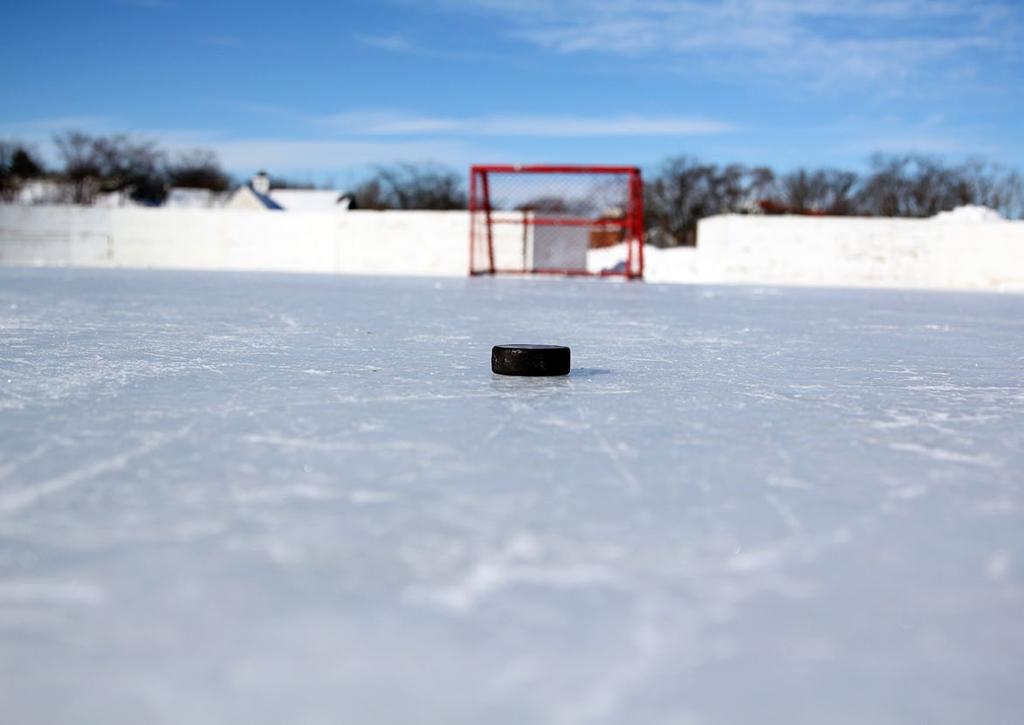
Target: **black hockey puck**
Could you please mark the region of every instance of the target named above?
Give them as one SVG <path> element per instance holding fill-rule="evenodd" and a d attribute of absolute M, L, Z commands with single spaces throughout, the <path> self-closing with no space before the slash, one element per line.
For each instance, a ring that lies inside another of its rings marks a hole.
<path fill-rule="evenodd" d="M 504 375 L 527 376 L 552 376 L 567 375 L 570 371 L 570 349 L 564 346 L 554 345 L 509 344 L 493 346 L 491 360 L 492 373 Z"/>

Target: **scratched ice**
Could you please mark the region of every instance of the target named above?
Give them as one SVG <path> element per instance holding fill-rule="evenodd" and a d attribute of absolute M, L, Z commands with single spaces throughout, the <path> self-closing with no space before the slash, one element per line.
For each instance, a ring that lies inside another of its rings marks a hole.
<path fill-rule="evenodd" d="M 100 725 L 331 724 L 523 725 L 541 723 L 860 725 L 1020 722 L 1024 692 L 1024 296 L 790 289 L 718 288 L 541 280 L 443 280 L 7 269 L 0 272 L 0 691 L 4 723 Z M 576 370 L 566 379 L 498 379 L 489 372 L 489 347 L 505 341 L 571 344 Z"/>

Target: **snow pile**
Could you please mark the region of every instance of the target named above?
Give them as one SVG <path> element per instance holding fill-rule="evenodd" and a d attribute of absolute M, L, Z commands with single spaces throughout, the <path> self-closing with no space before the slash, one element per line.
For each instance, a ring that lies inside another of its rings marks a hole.
<path fill-rule="evenodd" d="M 587 252 L 587 270 L 592 273 L 604 271 L 619 271 L 624 268 L 626 256 L 626 246 L 623 242 L 612 246 L 589 249 Z"/>
<path fill-rule="evenodd" d="M 169 192 L 163 206 L 175 209 L 210 209 L 222 207 L 230 196 L 229 192 L 215 192 L 203 189 L 180 187 L 172 187 Z"/>
<path fill-rule="evenodd" d="M 325 211 L 348 210 L 352 197 L 343 192 L 335 190 L 305 189 L 271 189 L 268 196 L 286 210 L 291 211 Z"/>
<path fill-rule="evenodd" d="M 696 257 L 696 248 L 689 247 L 660 248 L 649 245 L 644 245 L 644 280 L 651 282 L 697 282 Z M 625 243 L 607 247 L 587 250 L 587 268 L 589 272 L 612 271 L 620 271 L 625 268 L 626 252 Z"/>
<path fill-rule="evenodd" d="M 939 221 L 972 222 L 982 222 L 1003 221 L 1003 218 L 998 211 L 985 206 L 977 205 L 964 205 L 956 207 L 950 211 L 941 211 L 932 218 Z"/>

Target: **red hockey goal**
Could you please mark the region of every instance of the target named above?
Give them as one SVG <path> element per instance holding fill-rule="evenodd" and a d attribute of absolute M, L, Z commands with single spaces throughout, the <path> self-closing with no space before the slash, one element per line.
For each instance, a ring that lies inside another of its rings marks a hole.
<path fill-rule="evenodd" d="M 620 276 L 629 279 L 640 279 L 643 275 L 643 188 L 640 170 L 635 167 L 603 166 L 550 166 L 476 165 L 470 168 L 470 274 L 542 274 Z"/>

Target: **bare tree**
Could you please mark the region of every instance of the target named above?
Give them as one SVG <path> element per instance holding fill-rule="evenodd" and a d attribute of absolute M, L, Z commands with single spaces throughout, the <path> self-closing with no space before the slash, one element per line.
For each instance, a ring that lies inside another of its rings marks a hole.
<path fill-rule="evenodd" d="M 277 189 L 313 190 L 317 188 L 316 184 L 311 178 L 303 180 L 297 179 L 293 177 L 288 177 L 272 175 L 270 178 L 270 189 Z M 331 187 L 324 187 L 329 189 Z"/>
<path fill-rule="evenodd" d="M 748 173 L 747 190 L 747 197 L 744 202 L 748 210 L 754 210 L 759 201 L 777 196 L 778 183 L 775 172 L 769 167 L 760 166 L 750 169 Z"/>
<path fill-rule="evenodd" d="M 971 203 L 983 205 L 998 210 L 1006 217 L 1015 219 L 1024 218 L 1024 182 L 1019 172 L 1011 170 L 973 158 L 960 167 L 962 190 L 962 196 L 968 198 Z"/>
<path fill-rule="evenodd" d="M 723 167 L 701 163 L 689 157 L 677 157 L 668 160 L 645 186 L 645 224 L 653 243 L 663 246 L 695 244 L 696 227 L 698 219 L 715 214 L 743 210 L 748 205 L 752 189 L 770 184 L 773 177 L 769 170 L 760 168 L 753 172 L 740 165 L 734 164 Z"/>
<path fill-rule="evenodd" d="M 855 213 L 857 208 L 855 194 L 858 177 L 855 173 L 831 169 L 822 169 L 811 171 L 804 169 L 798 169 L 783 176 L 780 183 L 781 201 L 783 206 L 797 212 L 814 212 L 832 215 L 847 215 Z"/>
<path fill-rule="evenodd" d="M 700 217 L 713 212 L 708 208 L 706 194 L 702 188 L 704 180 L 712 168 L 701 164 L 697 160 L 687 157 L 676 157 L 665 162 L 657 174 L 645 187 L 645 223 L 653 242 L 661 246 L 694 244 L 696 223 Z"/>
<path fill-rule="evenodd" d="M 444 210 L 465 209 L 467 200 L 461 175 L 441 166 L 405 164 L 396 166 L 378 168 L 373 176 L 355 189 L 354 194 L 355 202 L 360 209 L 423 209 Z"/>
<path fill-rule="evenodd" d="M 570 195 L 563 196 L 557 195 L 543 195 L 535 197 L 514 205 L 515 211 L 530 211 L 542 214 L 571 215 L 571 216 L 596 218 L 608 209 L 601 206 L 600 201 L 585 197 L 581 198 Z M 500 204 L 494 208 L 501 208 Z"/>
<path fill-rule="evenodd" d="M 204 189 L 215 192 L 222 192 L 228 190 L 231 185 L 231 180 L 227 173 L 222 169 L 216 155 L 212 152 L 201 149 L 195 149 L 191 151 L 180 154 L 174 162 L 167 165 L 166 170 L 167 181 L 171 186 L 200 189 Z"/>
<path fill-rule="evenodd" d="M 42 176 L 45 172 L 44 166 L 24 144 L 0 141 L 0 200 L 7 201 L 13 201 L 17 196 L 25 181 Z"/>
<path fill-rule="evenodd" d="M 516 205 L 515 209 L 519 211 L 531 211 L 544 213 L 561 214 L 568 214 L 572 212 L 572 207 L 569 199 L 556 195 L 549 195 L 535 197 Z"/>
<path fill-rule="evenodd" d="M 12 164 L 12 159 L 17 147 L 13 144 L 5 141 L 0 141 L 0 201 L 10 201 L 14 199 L 17 193 L 18 187 L 17 179 L 11 168 Z"/>
<path fill-rule="evenodd" d="M 63 164 L 62 175 L 70 185 L 71 202 L 77 204 L 90 204 L 100 191 L 100 180 L 103 173 L 103 168 L 92 137 L 80 132 L 70 132 L 55 136 L 54 141 Z"/>
<path fill-rule="evenodd" d="M 92 136 L 74 131 L 55 136 L 54 141 L 64 165 L 63 175 L 71 186 L 71 202 L 79 204 L 91 204 L 99 193 L 119 191 L 128 193 L 133 200 L 157 205 L 166 197 L 166 186 L 162 170 L 165 155 L 152 142 L 135 140 L 124 134 L 108 136 Z"/>
<path fill-rule="evenodd" d="M 952 165 L 926 155 L 876 155 L 872 157 L 867 175 L 837 169 L 798 169 L 778 177 L 769 167 L 719 166 L 684 156 L 670 158 L 649 178 L 645 188 L 645 222 L 651 242 L 661 245 L 694 244 L 697 221 L 706 216 L 728 212 L 757 212 L 769 205 L 773 210 L 843 215 L 926 217 L 962 204 L 982 204 L 999 210 L 1005 217 L 1024 218 L 1024 180 L 1020 173 L 978 160 Z M 69 202 L 91 204 L 100 193 L 119 190 L 144 203 L 161 203 L 170 184 L 222 191 L 230 187 L 230 179 L 211 152 L 199 149 L 179 156 L 172 163 L 152 142 L 137 140 L 125 135 L 98 136 L 71 131 L 54 138 L 63 166 L 59 177 L 67 183 Z M 380 168 L 354 191 L 354 207 L 369 209 L 464 209 L 467 202 L 461 175 L 442 166 L 406 164 Z M 0 145 L 0 198 L 13 199 L 22 181 L 46 171 L 27 149 L 8 142 Z M 518 209 L 585 215 L 603 211 L 577 207 L 571 198 L 538 198 L 513 206 Z M 313 185 L 273 179 L 274 188 L 309 188 Z"/>
<path fill-rule="evenodd" d="M 868 214 L 891 217 L 927 217 L 962 204 L 971 203 L 972 198 L 958 171 L 933 158 L 919 155 L 892 156 L 875 154 L 871 159 L 871 171 L 860 190 L 859 200 Z"/>
<path fill-rule="evenodd" d="M 10 171 L 16 177 L 23 180 L 37 178 L 44 175 L 46 171 L 44 166 L 29 149 L 22 145 L 18 145 L 11 156 L 10 163 Z"/>

